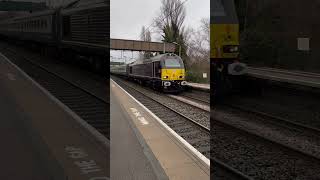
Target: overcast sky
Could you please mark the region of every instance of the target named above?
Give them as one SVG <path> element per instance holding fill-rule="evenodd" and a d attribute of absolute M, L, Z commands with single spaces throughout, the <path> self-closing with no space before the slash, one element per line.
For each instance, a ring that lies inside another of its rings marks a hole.
<path fill-rule="evenodd" d="M 111 0 L 110 5 L 110 11 L 111 38 L 126 39 L 133 39 L 138 40 L 140 35 L 141 30 L 143 25 L 149 27 L 153 19 L 160 13 L 161 0 Z M 187 0 L 184 4 L 186 11 L 186 18 L 184 24 L 185 26 L 190 27 L 196 28 L 200 25 L 199 21 L 204 17 L 209 18 L 210 14 L 210 0 Z M 111 55 L 115 56 L 119 56 L 119 53 L 112 52 Z M 151 35 L 154 37 L 160 37 L 153 34 Z M 150 26 L 151 31 L 154 30 Z M 182 0 L 183 3 L 186 0 Z"/>

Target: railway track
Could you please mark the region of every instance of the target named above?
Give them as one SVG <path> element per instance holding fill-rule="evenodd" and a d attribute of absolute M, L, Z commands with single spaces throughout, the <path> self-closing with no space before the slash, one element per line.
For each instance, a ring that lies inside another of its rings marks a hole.
<path fill-rule="evenodd" d="M 237 116 L 240 117 L 239 120 L 232 121 L 224 120 L 223 122 L 243 130 L 274 142 L 275 143 L 290 149 L 306 156 L 320 160 L 320 130 L 315 128 L 296 123 L 286 119 L 268 114 L 266 113 L 253 110 L 240 106 L 232 105 L 228 104 L 228 105 L 221 106 L 217 109 L 223 109 L 233 113 Z M 249 117 L 247 118 L 240 118 L 242 117 Z"/>
<path fill-rule="evenodd" d="M 320 167 L 320 163 L 319 159 L 301 153 L 288 147 L 279 144 L 273 141 L 236 127 L 222 121 L 215 120 L 211 123 L 214 123 L 213 130 L 215 134 L 211 143 L 215 145 L 212 149 L 212 156 L 218 159 L 222 162 L 253 179 L 319 179 Z"/>
<path fill-rule="evenodd" d="M 258 116 L 263 117 L 264 120 L 268 120 L 268 122 L 271 122 L 277 125 L 282 126 L 289 129 L 293 129 L 307 132 L 312 133 L 315 135 L 320 137 L 320 129 L 304 124 L 287 119 L 282 117 L 269 114 L 268 113 L 257 110 L 251 109 L 244 106 L 242 106 L 234 104 L 224 104 L 225 106 L 242 111 L 248 113 L 253 114 Z"/>
<path fill-rule="evenodd" d="M 106 99 L 100 97 L 73 82 L 67 80 L 62 76 L 56 73 L 51 71 L 45 67 L 38 64 L 30 60 L 22 55 L 19 55 L 13 50 L 6 46 L 3 53 L 14 63 L 20 68 L 24 71 L 32 78 L 51 93 L 54 96 L 78 115 L 85 121 L 99 132 L 108 139 L 110 139 L 110 134 L 109 105 Z"/>
<path fill-rule="evenodd" d="M 216 151 L 216 156 L 234 168 L 247 175 L 259 179 L 315 179 L 320 178 L 318 174 L 320 169 L 320 154 L 319 150 L 320 144 L 319 131 L 314 129 L 296 124 L 292 124 L 291 121 L 272 116 L 261 112 L 255 111 L 238 106 L 228 104 L 217 107 L 215 111 L 219 114 L 222 109 L 228 113 L 220 115 L 216 115 L 214 121 L 212 121 L 215 133 L 213 144 L 216 144 L 217 149 L 212 149 Z M 268 166 L 272 171 L 265 173 L 261 172 L 261 166 Z M 235 155 L 231 158 L 238 156 L 238 160 L 233 162 L 228 161 L 231 153 Z M 231 138 L 224 140 L 224 144 L 220 144 L 222 139 L 227 138 L 224 136 L 235 137 L 236 141 Z M 248 168 L 257 170 L 258 174 L 252 174 L 253 172 L 248 171 Z M 242 149 L 242 151 L 231 149 L 234 148 Z M 265 150 L 261 152 L 257 147 Z M 281 174 L 283 175 L 277 176 L 274 174 Z M 310 163 L 313 166 L 310 170 Z M 248 118 L 238 118 L 243 116 Z M 256 139 L 253 143 L 251 139 Z M 226 147 L 221 150 L 220 147 Z M 288 158 L 291 161 L 288 164 Z M 289 170 L 290 174 L 286 174 Z M 240 143 L 242 141 L 247 143 Z M 227 151 L 225 152 L 218 152 L 221 151 Z M 221 118 L 222 116 L 227 118 Z M 271 153 L 265 153 L 269 151 Z"/>
<path fill-rule="evenodd" d="M 210 99 L 209 101 L 208 97 L 199 97 L 199 94 L 195 93 L 197 92 L 189 93 L 185 93 L 185 92 L 181 94 L 177 96 L 178 95 L 167 95 L 167 97 L 168 97 L 181 102 L 189 106 L 194 106 L 192 107 L 202 110 L 200 111 L 205 111 L 206 113 L 210 113 Z"/>
<path fill-rule="evenodd" d="M 314 78 L 320 78 L 320 74 L 316 73 L 309 72 L 297 71 L 296 70 L 292 71 L 287 70 L 283 69 L 279 69 L 264 67 L 248 67 L 249 70 L 255 70 L 269 72 L 280 73 L 289 75 L 300 76 Z"/>
<path fill-rule="evenodd" d="M 239 171 L 228 165 L 214 158 L 212 158 L 213 163 L 211 164 L 212 172 L 211 170 L 211 175 L 212 179 L 217 180 L 254 180 Z"/>
<path fill-rule="evenodd" d="M 180 95 L 183 97 L 184 97 L 195 100 L 196 101 L 209 105 L 210 105 L 210 93 L 206 93 L 199 91 L 195 91 L 191 92 L 185 92 Z"/>
<path fill-rule="evenodd" d="M 119 84 L 123 88 L 144 105 L 151 111 L 156 115 L 163 121 L 178 134 L 188 142 L 194 147 L 201 153 L 208 158 L 210 157 L 210 130 L 196 121 L 188 117 L 165 104 L 158 101 L 151 96 L 149 96 L 142 92 L 138 89 L 128 85 L 128 84 L 118 78 L 113 78 L 113 80 Z"/>

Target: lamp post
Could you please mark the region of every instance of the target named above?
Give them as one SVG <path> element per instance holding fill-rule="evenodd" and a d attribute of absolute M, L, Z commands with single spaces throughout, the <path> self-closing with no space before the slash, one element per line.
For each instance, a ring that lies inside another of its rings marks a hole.
<path fill-rule="evenodd" d="M 127 56 L 123 56 L 125 61 L 125 64 L 127 64 L 127 60 L 126 62 L 127 58 L 126 60 Z"/>
<path fill-rule="evenodd" d="M 113 57 L 113 56 L 110 55 L 110 61 L 112 61 Z"/>
<path fill-rule="evenodd" d="M 181 57 L 181 45 L 176 42 L 172 42 L 173 44 L 178 45 L 179 45 L 179 57 Z"/>

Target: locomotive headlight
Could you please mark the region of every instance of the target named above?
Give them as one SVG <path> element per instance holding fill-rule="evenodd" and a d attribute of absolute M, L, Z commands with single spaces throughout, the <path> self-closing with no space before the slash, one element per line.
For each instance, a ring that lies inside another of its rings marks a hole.
<path fill-rule="evenodd" d="M 223 52 L 226 53 L 234 53 L 239 52 L 239 47 L 236 45 L 226 45 L 228 46 L 223 46 Z"/>
<path fill-rule="evenodd" d="M 187 83 L 186 81 L 182 81 L 181 84 L 182 85 L 184 86 L 188 84 Z"/>
<path fill-rule="evenodd" d="M 169 77 L 167 76 L 163 76 L 163 79 L 167 79 Z"/>
<path fill-rule="evenodd" d="M 235 62 L 231 64 L 228 67 L 228 73 L 232 75 L 241 75 L 246 74 L 248 69 L 246 64 L 238 62 Z"/>
<path fill-rule="evenodd" d="M 171 84 L 171 82 L 164 82 L 164 86 L 170 86 Z"/>

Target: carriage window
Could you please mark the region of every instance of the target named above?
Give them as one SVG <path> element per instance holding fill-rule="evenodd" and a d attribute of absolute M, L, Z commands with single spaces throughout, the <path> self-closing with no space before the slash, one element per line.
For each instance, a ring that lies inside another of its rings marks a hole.
<path fill-rule="evenodd" d="M 67 37 L 70 36 L 70 16 L 64 16 L 63 19 L 63 36 Z"/>
<path fill-rule="evenodd" d="M 41 20 L 41 28 L 44 28 L 44 20 Z"/>
<path fill-rule="evenodd" d="M 166 59 L 164 62 L 165 67 L 169 68 L 173 67 L 172 68 L 178 67 L 177 68 L 182 66 L 179 60 L 177 59 Z"/>

